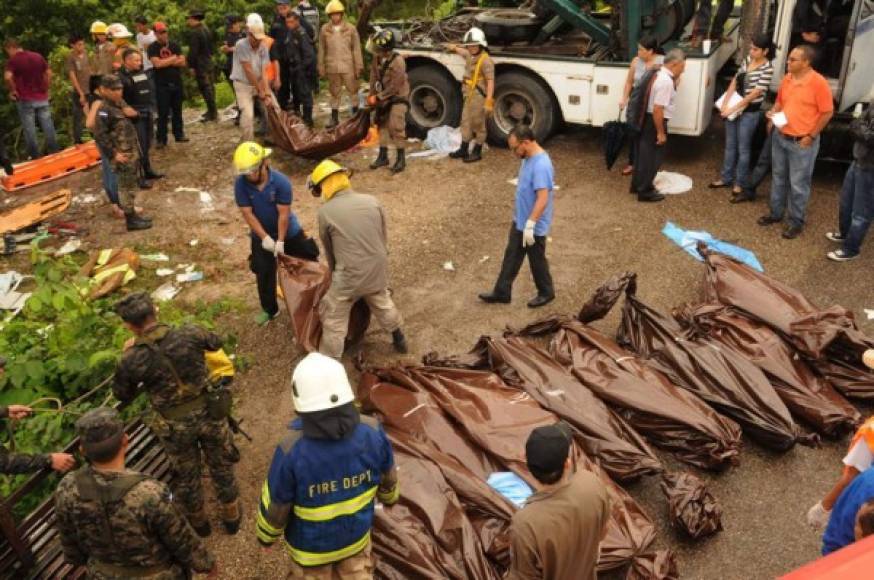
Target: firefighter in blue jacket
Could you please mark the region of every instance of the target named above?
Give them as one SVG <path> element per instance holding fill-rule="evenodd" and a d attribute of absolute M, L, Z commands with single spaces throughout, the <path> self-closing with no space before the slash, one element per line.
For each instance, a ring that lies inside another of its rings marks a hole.
<path fill-rule="evenodd" d="M 372 579 L 371 537 L 375 499 L 390 505 L 399 499 L 399 491 L 391 444 L 378 421 L 370 417 L 359 415 L 344 367 L 337 360 L 312 352 L 297 365 L 292 378 L 293 403 L 299 417 L 290 424 L 288 432 L 276 448 L 267 479 L 263 485 L 257 522 L 257 538 L 262 545 L 270 546 L 283 535 L 292 559 L 292 578 L 317 577 L 340 577 L 350 580 Z"/>

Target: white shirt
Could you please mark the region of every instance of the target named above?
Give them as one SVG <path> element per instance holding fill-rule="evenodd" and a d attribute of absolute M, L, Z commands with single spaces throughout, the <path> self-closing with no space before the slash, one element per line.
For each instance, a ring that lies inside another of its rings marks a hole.
<path fill-rule="evenodd" d="M 664 107 L 664 115 L 665 119 L 671 119 L 673 115 L 676 90 L 674 84 L 674 78 L 672 74 L 666 67 L 662 66 L 656 75 L 652 88 L 647 108 L 647 112 L 651 114 L 655 105 L 659 105 Z"/>
<path fill-rule="evenodd" d="M 156 41 L 155 31 L 151 30 L 147 34 L 139 33 L 136 34 L 136 43 L 143 56 L 143 70 L 147 71 L 153 68 L 153 65 L 147 55 L 147 50 L 149 45 Z"/>
<path fill-rule="evenodd" d="M 857 469 L 859 472 L 863 472 L 869 468 L 874 460 L 874 455 L 862 436 L 851 448 L 843 460 L 844 465 Z"/>

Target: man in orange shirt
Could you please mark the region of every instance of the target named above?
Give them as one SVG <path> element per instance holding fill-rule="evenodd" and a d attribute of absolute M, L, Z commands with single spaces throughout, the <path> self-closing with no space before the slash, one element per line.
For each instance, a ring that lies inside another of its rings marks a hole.
<path fill-rule="evenodd" d="M 786 239 L 794 239 L 802 232 L 811 188 L 811 180 L 820 142 L 819 136 L 833 115 L 833 100 L 830 88 L 825 78 L 811 67 L 815 54 L 811 46 L 801 45 L 791 51 L 787 60 L 788 73 L 782 81 L 775 104 L 767 116 L 774 128 L 772 138 L 772 187 L 769 213 L 758 220 L 758 225 L 767 226 L 782 221 L 788 200 L 788 221 L 782 235 Z"/>

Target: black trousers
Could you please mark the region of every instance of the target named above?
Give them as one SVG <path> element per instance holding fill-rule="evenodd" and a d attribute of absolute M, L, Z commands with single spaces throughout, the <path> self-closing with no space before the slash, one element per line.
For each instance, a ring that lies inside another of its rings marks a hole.
<path fill-rule="evenodd" d="M 554 287 L 546 255 L 546 236 L 535 236 L 535 242 L 533 246 L 523 247 L 523 232 L 518 230 L 515 223 L 511 223 L 507 244 L 499 276 L 494 289 L 494 294 L 508 298 L 512 296 L 512 286 L 527 255 L 529 264 L 539 296 L 554 296 Z"/>
<path fill-rule="evenodd" d="M 156 138 L 159 143 L 166 144 L 168 137 L 168 120 L 172 119 L 172 130 L 174 137 L 178 140 L 184 138 L 184 128 L 182 116 L 183 90 L 181 85 L 171 84 L 159 84 L 156 85 L 158 113 L 158 122 L 156 130 Z"/>
<path fill-rule="evenodd" d="M 78 92 L 74 90 L 70 92 L 71 98 L 71 109 L 73 121 L 73 139 L 75 144 L 81 144 L 84 126 L 85 116 L 84 111 L 81 105 Z"/>
<path fill-rule="evenodd" d="M 217 114 L 214 85 L 214 75 L 211 68 L 195 69 L 195 77 L 199 91 L 205 102 L 207 109 L 207 113 L 211 115 Z"/>
<path fill-rule="evenodd" d="M 291 77 L 287 63 L 280 63 L 279 71 L 280 77 L 280 87 L 278 91 L 277 98 L 279 105 L 282 110 L 288 110 L 291 98 Z"/>
<path fill-rule="evenodd" d="M 4 143 L 5 134 L 0 129 L 0 162 L 6 162 L 11 160 L 7 156 Z"/>
<path fill-rule="evenodd" d="M 302 107 L 305 112 L 308 108 L 311 111 L 313 107 L 313 94 L 308 77 L 310 72 L 302 67 L 294 68 L 288 70 L 289 83 L 292 105 L 295 111 L 299 111 Z"/>
<path fill-rule="evenodd" d="M 277 259 L 272 253 L 264 250 L 259 239 L 251 235 L 251 242 L 250 269 L 255 275 L 260 304 L 263 310 L 272 316 L 278 312 L 279 308 L 276 295 L 277 289 Z M 314 240 L 301 231 L 293 237 L 285 240 L 285 254 L 306 260 L 317 261 L 319 256 L 319 248 Z"/>
<path fill-rule="evenodd" d="M 149 154 L 152 142 L 153 124 L 153 116 L 150 110 L 146 109 L 137 109 L 139 115 L 134 124 L 136 129 L 141 150 L 141 162 L 143 170 L 147 173 L 152 173 Z"/>
<path fill-rule="evenodd" d="M 631 192 L 644 196 L 656 193 L 653 181 L 663 162 L 665 147 L 657 144 L 657 133 L 655 123 L 652 115 L 647 113 L 641 132 L 638 137 L 632 176 Z M 667 130 L 667 122 L 665 119 L 664 126 L 665 133 Z"/>

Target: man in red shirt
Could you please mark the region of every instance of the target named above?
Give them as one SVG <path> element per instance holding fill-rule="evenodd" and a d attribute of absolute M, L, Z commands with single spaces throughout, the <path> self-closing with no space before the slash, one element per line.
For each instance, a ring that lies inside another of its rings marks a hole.
<path fill-rule="evenodd" d="M 819 135 L 832 117 L 834 108 L 831 90 L 826 79 L 812 68 L 815 53 L 813 48 L 802 44 L 791 51 L 787 60 L 788 73 L 782 81 L 775 104 L 767 116 L 770 124 L 774 125 L 772 136 L 772 187 L 769 213 L 758 220 L 759 225 L 766 226 L 782 221 L 788 200 L 788 222 L 781 236 L 786 239 L 794 239 L 802 232 L 811 189 L 811 180 L 820 143 Z"/>
<path fill-rule="evenodd" d="M 44 134 L 48 151 L 52 153 L 58 151 L 58 146 L 48 98 L 48 92 L 51 76 L 51 72 L 45 59 L 37 53 L 31 51 L 23 50 L 16 40 L 9 38 L 3 42 L 3 47 L 8 57 L 4 76 L 11 100 L 16 102 L 18 113 L 23 127 L 25 140 L 30 158 L 35 159 L 41 156 L 36 130 L 37 120 Z"/>

